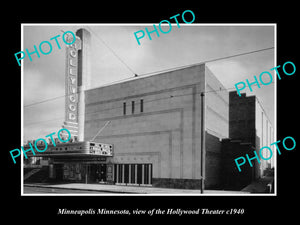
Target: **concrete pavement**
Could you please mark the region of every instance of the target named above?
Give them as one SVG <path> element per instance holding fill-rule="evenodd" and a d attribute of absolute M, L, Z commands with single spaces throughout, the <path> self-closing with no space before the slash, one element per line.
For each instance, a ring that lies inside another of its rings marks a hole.
<path fill-rule="evenodd" d="M 180 189 L 164 188 L 150 187 L 146 187 L 119 185 L 97 184 L 70 183 L 60 184 L 53 184 L 35 183 L 30 184 L 24 184 L 25 187 L 37 187 L 46 188 L 65 189 L 69 189 L 71 194 L 72 190 L 90 191 L 94 193 L 98 192 L 110 194 L 144 194 L 171 195 L 196 195 L 194 194 L 200 195 L 200 190 L 188 189 Z M 205 190 L 203 194 L 212 195 L 237 195 L 250 194 L 250 192 L 233 191 L 213 190 Z"/>

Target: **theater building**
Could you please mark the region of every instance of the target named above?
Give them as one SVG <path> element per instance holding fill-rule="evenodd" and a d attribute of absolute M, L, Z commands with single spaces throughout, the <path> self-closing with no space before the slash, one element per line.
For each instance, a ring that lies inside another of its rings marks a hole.
<path fill-rule="evenodd" d="M 67 46 L 66 57 L 66 115 L 64 127 L 69 129 L 74 137 L 79 140 L 59 146 L 36 156 L 48 160 L 48 167 L 49 177 L 53 179 L 67 180 L 91 183 L 96 182 L 131 185 L 148 185 L 160 187 L 187 188 L 201 189 L 204 180 L 205 188 L 222 188 L 222 181 L 222 139 L 228 139 L 233 131 L 229 129 L 230 120 L 229 93 L 204 63 L 154 74 L 134 77 L 129 80 L 95 88 L 90 88 L 91 73 L 89 63 L 90 33 L 83 29 L 78 29 L 76 41 L 73 45 Z M 109 146 L 109 154 L 103 154 L 103 146 Z"/>
<path fill-rule="evenodd" d="M 201 176 L 201 116 L 205 117 L 203 127 L 209 137 L 205 146 L 214 146 L 207 149 L 206 156 L 208 160 L 206 164 L 206 186 L 215 185 L 219 182 L 215 178 L 218 172 L 218 164 L 220 165 L 221 146 L 218 142 L 220 138 L 228 137 L 228 91 L 223 91 L 204 93 L 208 91 L 224 89 L 222 85 L 204 64 L 144 77 L 138 77 L 128 81 L 85 91 L 85 139 L 89 140 L 109 120 L 110 124 L 96 137 L 95 142 L 113 143 L 114 149 L 114 156 L 108 160 L 114 165 L 114 177 L 116 183 L 141 183 L 137 180 L 140 174 L 141 182 L 158 186 L 199 188 Z M 201 98 L 201 93 L 205 94 Z"/>

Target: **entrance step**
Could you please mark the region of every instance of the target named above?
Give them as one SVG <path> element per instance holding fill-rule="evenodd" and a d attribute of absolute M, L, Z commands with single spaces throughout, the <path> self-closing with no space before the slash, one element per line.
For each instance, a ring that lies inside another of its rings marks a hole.
<path fill-rule="evenodd" d="M 38 169 L 33 169 L 28 172 L 25 174 L 24 175 L 24 179 L 23 177 L 24 181 L 26 180 L 33 175 L 39 171 L 40 171 L 40 168 L 36 168 Z"/>
<path fill-rule="evenodd" d="M 42 168 L 31 170 L 35 172 L 32 172 L 32 174 L 28 175 L 28 177 L 24 175 L 24 182 L 29 183 L 37 183 L 42 182 L 48 179 L 49 173 L 49 168 L 47 167 L 42 167 Z"/>

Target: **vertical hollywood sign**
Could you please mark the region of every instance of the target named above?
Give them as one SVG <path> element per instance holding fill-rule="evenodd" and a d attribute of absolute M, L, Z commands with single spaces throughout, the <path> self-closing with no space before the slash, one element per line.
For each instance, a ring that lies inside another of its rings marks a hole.
<path fill-rule="evenodd" d="M 67 46 L 66 51 L 66 61 L 67 59 L 66 65 L 67 69 L 66 70 L 66 115 L 66 122 L 68 126 L 70 122 L 73 126 L 77 127 L 78 119 L 78 52 L 81 48 L 81 41 L 79 37 L 76 37 L 76 39 L 74 43 L 70 45 Z M 67 43 L 72 43 L 74 37 L 70 34 L 67 38 Z"/>

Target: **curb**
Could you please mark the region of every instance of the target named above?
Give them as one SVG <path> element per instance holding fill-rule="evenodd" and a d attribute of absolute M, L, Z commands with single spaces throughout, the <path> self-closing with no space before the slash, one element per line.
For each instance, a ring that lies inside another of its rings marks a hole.
<path fill-rule="evenodd" d="M 88 191 L 101 192 L 113 193 L 128 194 L 147 194 L 147 192 L 131 192 L 121 191 L 107 190 L 91 189 L 87 189 L 73 188 L 59 187 L 55 187 L 40 185 L 32 184 L 34 185 L 29 184 L 25 184 L 22 186 L 27 187 L 34 187 L 47 188 L 51 189 L 50 188 L 58 189 L 71 190 Z"/>

